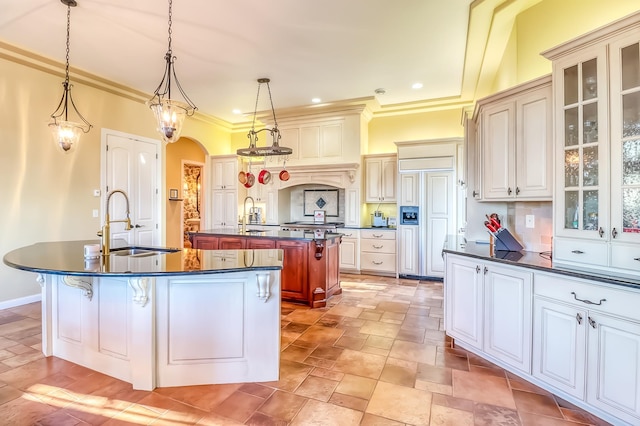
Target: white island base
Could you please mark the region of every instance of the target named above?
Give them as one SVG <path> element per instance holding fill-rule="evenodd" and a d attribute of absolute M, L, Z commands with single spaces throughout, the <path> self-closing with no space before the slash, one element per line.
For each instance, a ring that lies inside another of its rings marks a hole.
<path fill-rule="evenodd" d="M 134 389 L 151 390 L 157 387 L 272 381 L 278 380 L 280 344 L 280 270 L 248 270 L 240 272 L 133 277 L 38 275 L 42 288 L 42 345 L 45 356 L 55 356 L 131 383 Z"/>

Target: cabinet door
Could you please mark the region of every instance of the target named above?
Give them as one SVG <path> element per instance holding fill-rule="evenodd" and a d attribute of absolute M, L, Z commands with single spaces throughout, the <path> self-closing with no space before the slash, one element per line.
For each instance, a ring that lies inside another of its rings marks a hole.
<path fill-rule="evenodd" d="M 380 159 L 374 157 L 374 159 L 365 159 L 365 175 L 366 197 L 366 202 L 370 202 L 373 203 L 382 201 L 382 195 L 380 182 L 382 174 L 382 163 Z"/>
<path fill-rule="evenodd" d="M 237 194 L 235 190 L 214 190 L 212 193 L 212 222 L 214 228 L 236 228 L 238 220 L 237 215 Z"/>
<path fill-rule="evenodd" d="M 266 224 L 275 225 L 279 224 L 278 207 L 279 209 L 278 189 L 272 184 L 267 184 L 263 192 L 263 197 L 265 204 L 264 219 Z"/>
<path fill-rule="evenodd" d="M 425 266 L 425 273 L 429 276 L 440 277 L 444 276 L 445 265 L 441 253 L 447 235 L 455 234 L 455 220 L 453 180 L 453 172 L 443 172 L 439 173 L 429 173 L 425 174 L 426 199 L 425 214 L 423 218 L 425 222 L 427 238 L 423 245 L 425 247 L 424 252 L 420 254 Z"/>
<path fill-rule="evenodd" d="M 584 399 L 585 393 L 586 337 L 587 312 L 572 305 L 556 303 L 546 299 L 534 297 L 533 359 L 533 376 L 579 399 Z"/>
<path fill-rule="evenodd" d="M 482 346 L 483 317 L 482 313 L 483 301 L 483 285 L 480 265 L 476 262 L 453 256 L 447 255 L 447 270 L 445 283 L 446 301 L 445 327 L 447 334 L 481 350 Z"/>
<path fill-rule="evenodd" d="M 340 269 L 344 270 L 359 271 L 359 257 L 360 253 L 359 244 L 359 234 L 358 230 L 348 229 L 344 229 L 340 232 L 344 234 L 340 246 Z"/>
<path fill-rule="evenodd" d="M 611 180 L 611 229 L 610 234 L 613 241 L 640 243 L 640 46 L 638 33 L 611 44 L 609 52 L 611 56 Z"/>
<path fill-rule="evenodd" d="M 235 158 L 213 159 L 212 163 L 213 171 L 213 189 L 237 189 L 237 159 Z"/>
<path fill-rule="evenodd" d="M 511 101 L 487 107 L 482 113 L 482 152 L 483 176 L 482 180 L 483 190 L 483 200 L 511 198 L 515 197 L 515 172 L 514 168 L 515 160 L 515 103 Z"/>
<path fill-rule="evenodd" d="M 551 85 L 518 97 L 516 104 L 517 115 L 516 120 L 517 131 L 516 138 L 516 184 L 515 193 L 517 198 L 547 199 L 551 201 L 553 190 L 552 181 L 553 177 L 552 110 L 552 100 Z"/>
<path fill-rule="evenodd" d="M 529 374 L 531 370 L 532 303 L 532 286 L 533 274 L 522 269 L 508 268 L 489 263 L 484 266 L 484 348 L 485 352 L 518 369 Z"/>
<path fill-rule="evenodd" d="M 303 301 L 308 304 L 308 289 L 306 285 L 308 281 L 308 247 L 309 243 L 300 241 L 282 240 L 278 240 L 275 247 L 283 250 L 283 268 L 281 272 L 282 294 L 284 298 L 289 299 Z"/>
<path fill-rule="evenodd" d="M 589 332 L 587 382 L 587 402 L 592 405 L 634 424 L 640 423 L 640 324 L 596 313 L 590 312 L 587 319 Z"/>
<path fill-rule="evenodd" d="M 381 160 L 381 184 L 380 182 L 382 202 L 396 202 L 397 162 L 395 157 L 392 158 L 386 158 Z"/>
<path fill-rule="evenodd" d="M 608 164 L 609 160 L 608 145 L 608 130 L 606 49 L 604 46 L 596 49 L 590 49 L 587 55 L 581 54 L 566 57 L 554 63 L 554 91 L 556 142 L 556 190 L 554 199 L 556 236 L 587 238 L 605 241 L 609 238 L 608 212 L 609 198 Z"/>
<path fill-rule="evenodd" d="M 412 275 L 416 276 L 420 274 L 419 261 L 419 226 L 399 225 L 397 231 L 399 240 L 398 244 L 399 248 L 398 269 L 398 274 L 405 275 Z"/>
<path fill-rule="evenodd" d="M 255 238 L 251 238 L 246 240 L 246 249 L 274 249 L 276 246 L 276 241 L 271 239 Z"/>
<path fill-rule="evenodd" d="M 240 250 L 246 248 L 246 239 L 242 238 L 232 237 L 219 237 L 218 248 L 221 250 Z"/>
<path fill-rule="evenodd" d="M 218 250 L 219 245 L 218 244 L 218 237 L 197 235 L 193 237 L 193 242 L 192 240 L 193 248 L 197 249 Z"/>
<path fill-rule="evenodd" d="M 400 173 L 400 195 L 398 204 L 402 206 L 419 206 L 419 189 L 420 183 L 419 179 L 420 173 Z"/>

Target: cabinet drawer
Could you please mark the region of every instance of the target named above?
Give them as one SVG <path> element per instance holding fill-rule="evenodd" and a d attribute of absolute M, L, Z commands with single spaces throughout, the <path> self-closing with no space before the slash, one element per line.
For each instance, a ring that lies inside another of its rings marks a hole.
<path fill-rule="evenodd" d="M 361 239 L 361 252 L 366 252 L 394 254 L 396 253 L 396 245 L 395 240 L 379 240 Z"/>
<path fill-rule="evenodd" d="M 611 266 L 615 268 L 621 268 L 636 271 L 640 271 L 640 246 L 636 244 L 623 244 L 615 243 L 611 245 Z"/>
<path fill-rule="evenodd" d="M 554 239 L 554 250 L 553 259 L 582 263 L 591 265 L 608 266 L 608 248 L 606 242 L 600 242 L 583 240 L 563 239 Z"/>
<path fill-rule="evenodd" d="M 358 230 L 350 229 L 346 229 L 344 228 L 337 231 L 342 234 L 343 234 L 343 240 L 346 239 L 358 239 L 359 237 L 359 232 Z"/>
<path fill-rule="evenodd" d="M 640 321 L 640 312 L 637 308 L 640 304 L 640 292 L 623 290 L 590 283 L 586 281 L 568 278 L 560 275 L 536 273 L 534 281 L 534 294 L 544 296 L 559 301 L 574 304 L 586 309 L 599 311 Z M 580 300 L 591 301 L 591 304 Z"/>
<path fill-rule="evenodd" d="M 360 237 L 363 239 L 373 239 L 378 240 L 382 239 L 387 240 L 395 240 L 396 236 L 396 231 L 369 230 L 360 230 Z"/>
<path fill-rule="evenodd" d="M 395 263 L 396 259 L 395 254 L 377 253 L 366 253 L 362 252 L 360 257 L 361 265 L 361 270 L 370 270 L 382 272 L 386 272 L 395 273 L 396 269 Z"/>

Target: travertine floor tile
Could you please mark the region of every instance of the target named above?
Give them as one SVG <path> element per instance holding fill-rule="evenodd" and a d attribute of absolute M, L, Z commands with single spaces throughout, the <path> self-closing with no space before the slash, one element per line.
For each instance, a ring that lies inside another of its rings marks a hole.
<path fill-rule="evenodd" d="M 431 393 L 415 389 L 383 382 L 379 380 L 365 412 L 397 421 L 414 425 L 424 425 L 429 424 L 429 420 L 431 408 Z"/>
<path fill-rule="evenodd" d="M 496 377 L 491 375 L 461 371 L 462 370 L 452 370 L 453 396 L 460 398 L 469 399 L 488 404 L 515 409 L 516 407 L 512 393 L 505 378 Z"/>
<path fill-rule="evenodd" d="M 356 426 L 360 424 L 363 413 L 352 409 L 318 401 L 313 400 L 309 400 L 294 419 L 291 423 L 291 426 L 320 425 Z"/>

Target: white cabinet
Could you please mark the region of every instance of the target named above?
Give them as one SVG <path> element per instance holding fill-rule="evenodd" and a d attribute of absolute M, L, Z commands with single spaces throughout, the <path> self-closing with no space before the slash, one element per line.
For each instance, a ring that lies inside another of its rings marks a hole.
<path fill-rule="evenodd" d="M 482 349 L 483 337 L 483 281 L 481 273 L 482 268 L 477 261 L 446 254 L 447 266 L 445 280 L 445 328 L 448 335 L 478 349 Z"/>
<path fill-rule="evenodd" d="M 236 155 L 232 156 L 225 156 L 211 157 L 212 162 L 211 165 L 213 172 L 213 189 L 238 189 L 238 160 Z"/>
<path fill-rule="evenodd" d="M 568 394 L 586 402 L 590 405 L 633 424 L 640 424 L 640 316 L 636 308 L 640 302 L 640 293 L 598 284 L 589 281 L 567 278 L 546 274 L 538 274 L 536 279 L 534 309 L 533 376 Z"/>
<path fill-rule="evenodd" d="M 640 14 L 637 13 L 542 54 L 553 61 L 554 102 L 556 111 L 555 152 L 558 159 L 555 170 L 554 223 L 554 262 L 577 266 L 588 264 L 611 270 L 625 269 L 636 273 L 640 271 L 640 251 L 637 247 L 640 240 L 640 72 Z M 591 253 L 596 245 L 600 257 L 597 262 L 582 247 L 585 241 L 591 245 Z M 571 246 L 571 250 L 557 251 L 557 243 Z"/>
<path fill-rule="evenodd" d="M 396 275 L 396 231 L 367 229 L 360 231 L 360 264 L 361 272 L 365 272 L 382 275 Z"/>
<path fill-rule="evenodd" d="M 551 78 L 547 76 L 477 101 L 476 119 L 480 130 L 478 134 L 479 157 L 481 174 L 481 192 L 479 196 L 482 200 L 492 201 L 521 199 L 526 200 L 551 200 L 553 190 L 552 185 L 552 111 Z"/>
<path fill-rule="evenodd" d="M 360 253 L 359 230 L 355 229 L 345 229 L 339 230 L 343 235 L 340 247 L 340 272 L 359 272 L 360 268 Z"/>
<path fill-rule="evenodd" d="M 420 173 L 402 173 L 399 175 L 400 185 L 400 193 L 398 203 L 399 206 L 419 206 L 420 198 L 419 190 L 420 184 Z"/>
<path fill-rule="evenodd" d="M 289 158 L 290 164 L 307 164 L 314 161 L 321 160 L 322 162 L 343 160 L 344 154 L 345 121 L 340 119 L 338 120 L 315 120 L 305 123 L 297 124 L 293 126 L 283 125 L 280 130 L 282 136 L 281 145 L 292 148 L 293 152 Z"/>
<path fill-rule="evenodd" d="M 398 275 L 419 276 L 420 274 L 420 261 L 419 250 L 420 244 L 419 240 L 420 230 L 419 226 L 409 225 L 398 225 L 397 229 L 398 241 L 398 250 L 399 254 L 398 259 Z"/>
<path fill-rule="evenodd" d="M 211 218 L 210 223 L 213 228 L 236 228 L 238 225 L 238 182 L 237 178 L 238 172 L 238 163 L 236 155 L 232 156 L 214 156 L 210 157 L 211 163 L 211 195 L 210 199 L 211 207 L 209 211 L 211 212 Z"/>
<path fill-rule="evenodd" d="M 372 155 L 364 157 L 365 171 L 365 191 L 366 195 L 365 200 L 368 203 L 396 203 L 397 163 L 397 155 Z"/>
<path fill-rule="evenodd" d="M 510 267 L 491 262 L 482 262 L 474 259 L 464 258 L 447 254 L 447 266 L 445 290 L 446 307 L 445 312 L 447 334 L 476 348 L 504 363 L 526 373 L 530 373 L 531 365 L 532 295 L 533 274 L 521 268 Z"/>

